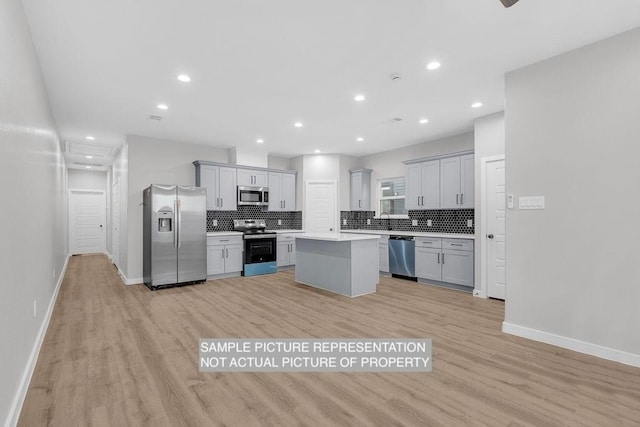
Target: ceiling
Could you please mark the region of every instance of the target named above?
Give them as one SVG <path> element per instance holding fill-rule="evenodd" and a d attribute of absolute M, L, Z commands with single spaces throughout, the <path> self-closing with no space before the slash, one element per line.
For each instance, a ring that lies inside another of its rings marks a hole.
<path fill-rule="evenodd" d="M 405 0 L 398 2 L 379 0 L 328 0 L 313 2 L 294 0 L 245 0 L 223 1 L 199 0 L 23 0 L 59 132 L 68 149 L 107 146 L 106 163 L 129 134 L 229 148 L 258 149 L 285 157 L 321 152 L 363 155 L 440 138 L 472 130 L 474 118 L 504 110 L 504 73 L 640 25 L 640 0 L 522 0 L 508 10 L 497 0 Z M 436 59 L 441 68 L 429 72 L 425 66 Z M 184 84 L 176 78 L 181 72 L 189 75 L 192 81 Z M 354 101 L 356 94 L 365 94 L 365 101 Z M 167 104 L 168 110 L 158 110 L 157 104 Z M 484 104 L 479 108 L 470 108 L 478 100 Z M 305 125 L 299 128 L 292 126 L 297 120 Z"/>

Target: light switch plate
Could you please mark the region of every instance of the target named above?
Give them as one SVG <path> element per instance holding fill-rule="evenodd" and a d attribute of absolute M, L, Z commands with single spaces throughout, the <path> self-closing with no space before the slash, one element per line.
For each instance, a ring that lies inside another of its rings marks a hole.
<path fill-rule="evenodd" d="M 342 224 L 343 225 L 347 225 L 347 219 L 343 219 Z"/>
<path fill-rule="evenodd" d="M 280 219 L 277 220 L 277 225 L 280 225 L 278 226 L 282 225 L 282 220 Z"/>
<path fill-rule="evenodd" d="M 213 220 L 213 225 L 214 227 L 218 226 L 218 220 L 216 219 Z"/>
<path fill-rule="evenodd" d="M 514 195 L 512 194 L 508 194 L 507 199 L 507 206 L 509 209 L 513 209 L 514 207 Z"/>
<path fill-rule="evenodd" d="M 427 226 L 430 227 L 432 226 L 432 221 L 431 219 L 427 219 Z"/>
<path fill-rule="evenodd" d="M 526 196 L 519 198 L 519 209 L 524 210 L 540 210 L 545 209 L 545 196 Z"/>
<path fill-rule="evenodd" d="M 418 221 L 414 219 L 413 221 L 412 219 L 412 226 L 416 226 L 418 225 Z"/>
<path fill-rule="evenodd" d="M 371 219 L 367 219 L 367 225 L 371 225 Z"/>
<path fill-rule="evenodd" d="M 472 226 L 473 228 L 473 220 L 469 219 L 468 221 L 467 219 L 467 227 L 471 228 Z"/>

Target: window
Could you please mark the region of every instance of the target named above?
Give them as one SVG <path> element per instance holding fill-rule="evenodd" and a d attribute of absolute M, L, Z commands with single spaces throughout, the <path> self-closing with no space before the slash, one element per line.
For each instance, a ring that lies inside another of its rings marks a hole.
<path fill-rule="evenodd" d="M 378 184 L 379 214 L 387 213 L 391 216 L 395 216 L 399 215 L 403 216 L 407 216 L 407 210 L 405 206 L 405 177 L 400 177 L 398 178 L 390 178 L 378 180 Z"/>

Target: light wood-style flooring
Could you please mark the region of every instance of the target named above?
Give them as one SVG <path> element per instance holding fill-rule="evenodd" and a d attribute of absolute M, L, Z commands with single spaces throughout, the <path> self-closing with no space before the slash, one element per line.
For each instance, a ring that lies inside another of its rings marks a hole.
<path fill-rule="evenodd" d="M 505 305 L 499 301 L 478 299 L 464 293 L 383 277 L 376 294 L 351 299 L 296 284 L 292 271 L 258 277 L 225 279 L 194 286 L 151 291 L 142 285 L 124 286 L 106 256 L 96 255 L 71 258 L 20 417 L 19 426 L 391 426 L 458 426 L 463 425 L 518 426 L 590 425 L 597 426 L 637 425 L 640 421 L 640 370 L 501 333 Z M 219 337 L 334 338 L 433 338 L 433 373 L 200 373 L 198 369 L 198 339 Z"/>

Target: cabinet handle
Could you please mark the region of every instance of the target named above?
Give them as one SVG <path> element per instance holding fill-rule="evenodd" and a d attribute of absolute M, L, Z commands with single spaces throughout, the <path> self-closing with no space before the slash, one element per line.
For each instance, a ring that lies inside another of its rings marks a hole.
<path fill-rule="evenodd" d="M 421 205 L 424 206 L 424 196 L 421 196 Z"/>
<path fill-rule="evenodd" d="M 286 208 L 286 200 L 284 200 L 283 203 L 283 208 L 287 209 Z"/>
<path fill-rule="evenodd" d="M 462 193 L 460 196 L 460 203 L 461 205 L 465 204 L 463 202 L 463 198 L 464 194 Z"/>
<path fill-rule="evenodd" d="M 224 258 L 225 252 L 224 248 L 222 248 L 221 251 L 221 258 Z"/>
<path fill-rule="evenodd" d="M 417 199 L 417 206 L 420 206 L 420 196 L 418 196 Z"/>
<path fill-rule="evenodd" d="M 440 253 L 437 254 L 438 258 L 438 263 L 440 263 Z"/>
<path fill-rule="evenodd" d="M 458 206 L 459 202 L 459 194 L 456 194 L 456 203 Z"/>
<path fill-rule="evenodd" d="M 219 207 L 219 197 L 217 197 L 216 200 L 216 207 Z"/>
<path fill-rule="evenodd" d="M 450 243 L 451 246 L 464 246 L 462 244 Z"/>
<path fill-rule="evenodd" d="M 359 209 L 361 206 L 361 200 L 357 201 L 359 202 Z"/>
<path fill-rule="evenodd" d="M 223 202 L 223 198 L 220 198 L 220 207 L 223 207 L 224 203 Z"/>
<path fill-rule="evenodd" d="M 225 249 L 226 257 L 227 259 L 228 257 L 228 249 Z"/>
<path fill-rule="evenodd" d="M 443 252 L 442 257 L 442 264 L 445 264 L 444 259 L 445 261 L 445 255 Z"/>

